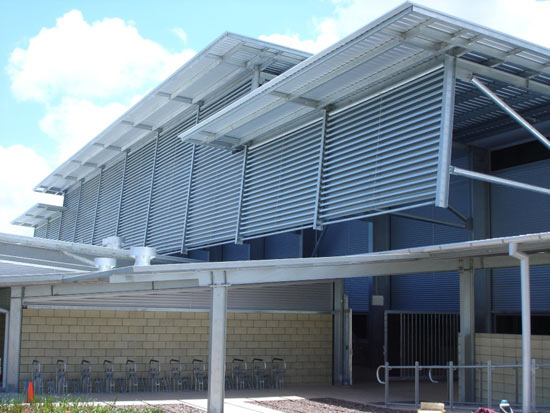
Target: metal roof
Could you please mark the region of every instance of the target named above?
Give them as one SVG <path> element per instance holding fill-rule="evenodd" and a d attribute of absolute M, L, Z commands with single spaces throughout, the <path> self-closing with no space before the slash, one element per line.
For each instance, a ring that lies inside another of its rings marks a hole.
<path fill-rule="evenodd" d="M 523 87 L 537 93 L 550 95 L 550 50 L 478 25 L 471 23 L 410 3 L 405 3 L 325 50 L 290 69 L 273 80 L 233 103 L 206 120 L 178 135 L 185 141 L 225 147 L 230 144 L 235 148 L 253 141 L 259 142 L 273 138 L 301 123 L 321 117 L 321 109 L 336 110 L 399 83 L 437 65 L 446 54 L 457 57 L 457 65 L 463 76 L 469 72 L 479 72 L 489 77 L 496 75 L 509 81 L 519 88 Z M 539 96 L 527 96 L 529 100 Z"/>
<path fill-rule="evenodd" d="M 11 224 L 23 226 L 28 227 L 38 227 L 44 224 L 49 220 L 54 219 L 60 217 L 62 213 L 66 208 L 64 207 L 40 203 L 37 203 L 24 213 L 12 221 Z"/>
<path fill-rule="evenodd" d="M 89 175 L 124 151 L 135 146 L 155 134 L 157 129 L 163 127 L 176 117 L 195 111 L 197 105 L 206 102 L 219 89 L 259 67 L 262 72 L 272 75 L 277 75 L 308 57 L 307 53 L 231 33 L 224 33 L 148 94 L 74 155 L 58 167 L 34 189 L 39 192 L 60 194 L 79 180 Z"/>

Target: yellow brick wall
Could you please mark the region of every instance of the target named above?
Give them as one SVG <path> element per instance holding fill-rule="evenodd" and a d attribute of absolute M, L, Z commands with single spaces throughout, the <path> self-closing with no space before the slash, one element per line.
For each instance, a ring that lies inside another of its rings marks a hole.
<path fill-rule="evenodd" d="M 493 364 L 522 364 L 522 342 L 521 335 L 511 334 L 490 334 L 476 333 L 475 338 L 475 364 L 487 364 L 488 359 Z M 511 402 L 522 402 L 522 373 L 520 369 L 506 368 L 501 369 L 493 369 L 493 399 L 497 402 L 502 399 L 506 399 Z M 550 367 L 536 369 L 536 404 L 550 404 Z M 532 337 L 532 357 L 539 363 L 545 364 L 550 363 L 550 336 L 543 336 L 537 335 Z M 480 392 L 486 400 L 487 394 L 487 378 L 485 370 L 480 381 L 480 375 L 476 373 L 476 391 L 479 399 Z M 516 394 L 516 379 L 518 384 Z"/>
<path fill-rule="evenodd" d="M 167 373 L 169 360 L 173 358 L 183 361 L 186 374 L 190 374 L 192 358 L 208 359 L 209 312 L 148 312 L 81 310 L 48 310 L 26 309 L 23 312 L 21 350 L 21 381 L 30 379 L 32 359 L 37 359 L 42 365 L 44 379 L 55 377 L 55 360 L 64 358 L 68 363 L 67 371 L 70 379 L 79 377 L 79 367 L 82 359 L 89 360 L 93 365 L 93 377 L 101 376 L 103 360 L 108 359 L 115 363 L 116 377 L 122 377 L 127 358 L 135 360 L 139 371 L 144 375 L 150 359 L 155 358 L 161 362 L 163 372 Z M 332 316 L 317 314 L 278 314 L 228 313 L 227 332 L 227 363 L 234 358 L 245 358 L 250 363 L 254 357 L 270 360 L 274 357 L 286 358 L 288 368 L 286 378 L 286 384 L 327 384 L 331 382 L 332 360 Z"/>

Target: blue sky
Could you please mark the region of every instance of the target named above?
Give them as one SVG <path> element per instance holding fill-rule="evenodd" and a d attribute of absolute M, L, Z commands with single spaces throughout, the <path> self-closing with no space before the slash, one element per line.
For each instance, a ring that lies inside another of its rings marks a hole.
<path fill-rule="evenodd" d="M 179 0 L 132 1 L 114 0 L 77 1 L 61 0 L 0 0 L 0 121 L 3 127 L 0 137 L 0 232 L 29 233 L 9 225 L 9 221 L 37 202 L 61 203 L 62 199 L 33 193 L 32 188 L 58 165 L 98 133 L 173 71 L 226 30 L 312 52 L 319 51 L 403 2 L 398 0 L 279 0 L 275 2 L 244 0 L 219 1 Z M 524 0 L 419 0 L 420 4 L 550 47 L 550 1 Z"/>

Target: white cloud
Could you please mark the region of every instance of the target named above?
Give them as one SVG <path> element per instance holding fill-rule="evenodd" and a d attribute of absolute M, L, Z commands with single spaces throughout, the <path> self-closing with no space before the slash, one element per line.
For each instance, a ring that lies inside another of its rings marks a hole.
<path fill-rule="evenodd" d="M 187 42 L 188 38 L 187 39 L 187 34 L 183 28 L 177 27 L 175 28 L 173 28 L 172 31 L 178 37 L 185 43 Z"/>
<path fill-rule="evenodd" d="M 0 232 L 13 233 L 23 235 L 32 235 L 32 229 L 11 225 L 11 221 L 16 218 L 37 202 L 44 202 L 57 205 L 62 204 L 62 197 L 37 193 L 33 192 L 33 188 L 40 180 L 50 173 L 51 169 L 46 160 L 31 149 L 20 145 L 6 147 L 0 146 Z"/>
<path fill-rule="evenodd" d="M 83 99 L 111 99 L 125 95 L 130 89 L 132 93 L 157 83 L 165 78 L 196 53 L 191 50 L 184 50 L 179 53 L 172 54 L 158 44 L 141 36 L 135 27 L 118 18 L 111 18 L 89 23 L 85 21 L 80 11 L 74 10 L 57 19 L 55 28 L 42 28 L 38 35 L 30 39 L 27 49 L 17 48 L 11 54 L 7 68 L 12 84 L 12 90 L 16 98 L 23 100 L 30 100 L 48 103 L 60 96 L 71 96 Z"/>
<path fill-rule="evenodd" d="M 550 48 L 550 34 L 547 23 L 550 12 L 550 2 L 544 2 L 533 0 L 518 1 L 514 0 L 486 0 L 482 1 L 474 0 L 418 0 L 417 3 L 506 33 Z M 304 38 L 296 33 L 278 33 L 260 36 L 260 39 L 315 53 L 320 51 L 403 3 L 403 0 L 387 0 L 383 2 L 376 0 L 333 0 L 335 9 L 332 17 L 313 18 L 313 22 L 316 32 L 313 38 Z"/>
<path fill-rule="evenodd" d="M 108 126 L 127 110 L 128 106 L 115 102 L 104 105 L 98 105 L 88 100 L 70 97 L 62 98 L 61 104 L 55 106 L 49 107 L 45 116 L 41 119 L 39 124 L 41 130 L 58 143 L 59 147 L 58 158 L 58 162 L 62 162 L 73 154 Z"/>

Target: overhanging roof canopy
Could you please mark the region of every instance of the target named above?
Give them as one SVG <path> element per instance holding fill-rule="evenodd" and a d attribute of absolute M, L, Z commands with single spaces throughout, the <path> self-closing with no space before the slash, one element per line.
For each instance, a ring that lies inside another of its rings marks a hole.
<path fill-rule="evenodd" d="M 208 119 L 180 134 L 184 141 L 224 147 L 231 143 L 235 148 L 253 141 L 260 142 L 274 137 L 307 121 L 321 117 L 320 109 L 335 109 L 394 85 L 435 65 L 446 54 L 458 57 L 458 65 L 461 76 L 474 72 L 503 79 L 517 87 L 522 87 L 537 93 L 550 95 L 550 50 L 495 31 L 414 4 L 406 3 L 323 51 L 292 68 L 267 84 L 236 101 Z"/>
<path fill-rule="evenodd" d="M 102 132 L 56 169 L 35 188 L 36 191 L 49 193 L 60 194 L 78 181 L 104 165 L 122 152 L 137 145 L 180 115 L 196 111 L 196 106 L 206 100 L 218 89 L 257 68 L 266 74 L 277 75 L 307 58 L 310 54 L 231 33 L 225 33 L 200 52 Z"/>
<path fill-rule="evenodd" d="M 23 226 L 28 227 L 38 227 L 44 224 L 49 220 L 59 217 L 66 208 L 58 206 L 45 204 L 41 203 L 37 203 L 24 213 L 12 221 L 11 224 Z"/>

